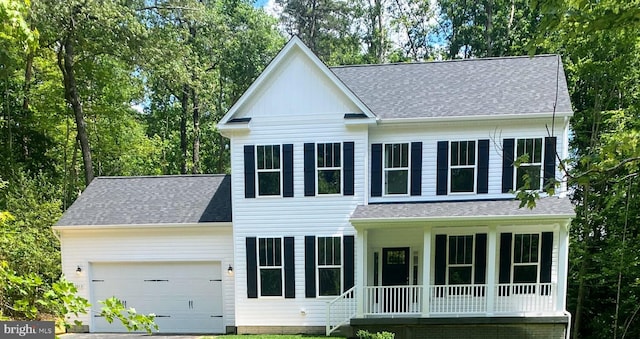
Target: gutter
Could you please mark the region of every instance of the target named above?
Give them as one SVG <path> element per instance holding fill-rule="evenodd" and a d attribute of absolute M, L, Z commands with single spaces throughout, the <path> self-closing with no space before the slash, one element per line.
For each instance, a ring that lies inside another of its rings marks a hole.
<path fill-rule="evenodd" d="M 165 224 L 161 223 L 157 224 L 125 224 L 103 225 L 58 225 L 52 226 L 53 231 L 64 231 L 85 230 L 108 229 L 124 229 L 169 228 L 177 228 L 200 227 L 216 228 L 220 227 L 232 227 L 232 222 L 208 222 L 204 223 L 192 223 L 178 224 L 174 223 Z"/>
<path fill-rule="evenodd" d="M 425 117 L 415 118 L 405 118 L 379 119 L 379 124 L 394 124 L 417 123 L 442 122 L 471 121 L 503 120 L 524 119 L 533 119 L 570 117 L 573 116 L 573 112 L 556 112 L 554 116 L 554 112 L 544 113 L 530 113 L 514 114 L 492 115 L 462 116 Z"/>
<path fill-rule="evenodd" d="M 378 224 L 383 223 L 387 224 L 392 223 L 415 222 L 440 222 L 463 221 L 476 221 L 499 220 L 512 220 L 516 221 L 531 220 L 562 220 L 575 217 L 575 213 L 573 214 L 551 214 L 529 215 L 513 216 L 515 215 L 495 215 L 473 216 L 459 216 L 409 217 L 367 218 L 352 218 L 349 220 L 352 225 L 363 224 Z"/>

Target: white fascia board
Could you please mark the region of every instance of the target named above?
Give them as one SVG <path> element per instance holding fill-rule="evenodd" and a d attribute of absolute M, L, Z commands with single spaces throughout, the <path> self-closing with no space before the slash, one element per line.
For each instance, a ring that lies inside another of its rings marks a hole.
<path fill-rule="evenodd" d="M 573 112 L 556 112 L 555 115 L 552 113 L 536 113 L 514 114 L 492 115 L 462 116 L 429 117 L 409 118 L 379 119 L 379 124 L 383 125 L 400 124 L 426 123 L 437 122 L 451 122 L 474 121 L 499 120 L 533 119 L 556 118 L 570 117 L 573 116 Z"/>
<path fill-rule="evenodd" d="M 63 226 L 57 225 L 52 227 L 53 230 L 59 232 L 68 231 L 85 230 L 108 229 L 142 229 L 165 228 L 191 228 L 196 227 L 217 228 L 232 227 L 232 222 L 204 222 L 202 223 L 190 223 L 178 224 L 174 223 L 160 224 L 127 224 L 105 225 L 83 225 Z"/>
<path fill-rule="evenodd" d="M 283 59 L 295 48 L 299 48 L 329 79 L 369 118 L 376 119 L 376 116 L 371 111 L 344 83 L 296 36 L 293 36 L 289 41 L 269 64 L 258 77 L 234 104 L 220 121 L 217 126 L 218 130 L 223 130 L 227 128 L 226 124 L 230 121 L 235 114 L 256 91 L 261 85 L 282 62 Z"/>
<path fill-rule="evenodd" d="M 501 215 L 469 216 L 448 216 L 426 217 L 406 217 L 384 218 L 351 218 L 350 223 L 355 227 L 367 225 L 401 223 L 422 222 L 455 222 L 478 221 L 498 221 L 502 222 L 507 221 L 551 221 L 564 222 L 575 217 L 575 214 L 548 214 L 544 215 L 523 215 L 519 216 Z"/>

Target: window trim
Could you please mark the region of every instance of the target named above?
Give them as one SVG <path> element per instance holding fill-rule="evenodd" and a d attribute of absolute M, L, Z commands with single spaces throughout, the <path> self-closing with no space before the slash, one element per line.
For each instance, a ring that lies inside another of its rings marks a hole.
<path fill-rule="evenodd" d="M 448 181 L 447 186 L 447 191 L 449 195 L 462 195 L 477 194 L 478 167 L 478 139 L 470 139 L 468 140 L 457 140 L 449 141 L 447 156 L 448 173 L 447 178 Z M 452 165 L 452 143 L 459 143 L 462 142 L 474 142 L 474 166 L 464 165 Z M 466 168 L 473 168 L 473 190 L 468 192 L 452 192 L 452 186 L 453 176 L 452 171 L 455 169 L 463 169 Z"/>
<path fill-rule="evenodd" d="M 446 247 L 446 268 L 445 285 L 450 286 L 467 286 L 474 285 L 475 269 L 476 255 L 475 257 L 476 245 L 476 233 L 470 234 L 446 234 L 447 238 Z M 471 252 L 471 264 L 450 264 L 450 241 L 451 237 L 466 237 L 471 236 L 472 245 Z M 451 284 L 449 280 L 450 273 L 449 268 L 451 267 L 471 267 L 471 275 L 470 273 L 471 282 L 468 284 Z"/>
<path fill-rule="evenodd" d="M 316 196 L 326 196 L 333 197 L 340 196 L 344 195 L 344 188 L 343 190 L 344 182 L 344 151 L 342 142 L 316 142 L 315 145 L 314 159 L 315 163 L 315 184 Z M 318 154 L 320 145 L 326 145 L 329 144 L 338 144 L 340 148 L 340 167 L 320 167 L 318 163 Z M 340 178 L 339 193 L 320 193 L 319 178 L 319 171 L 327 171 L 329 170 L 340 170 Z"/>
<path fill-rule="evenodd" d="M 512 259 L 511 258 L 510 277 L 510 284 L 540 284 L 541 255 L 542 247 L 542 232 L 524 232 L 520 233 L 512 233 L 511 249 L 511 253 Z M 536 281 L 527 283 L 515 283 L 515 266 L 533 266 L 534 264 L 530 262 L 528 263 L 516 263 L 515 240 L 517 235 L 538 235 L 537 261 L 535 262 L 536 272 Z"/>
<path fill-rule="evenodd" d="M 410 196 L 411 184 L 411 142 L 398 142 L 382 143 L 383 147 L 382 152 L 382 197 L 401 197 Z M 388 145 L 407 145 L 407 167 L 386 167 L 386 150 Z M 387 175 L 386 175 L 388 171 L 405 171 L 407 176 L 406 193 L 396 193 L 398 194 L 391 193 L 387 193 Z"/>
<path fill-rule="evenodd" d="M 278 198 L 283 197 L 283 144 L 261 144 L 255 146 L 255 154 L 254 158 L 255 164 L 255 194 L 256 198 Z M 275 195 L 260 195 L 260 186 L 259 173 L 275 173 L 277 170 L 269 169 L 259 169 L 258 158 L 258 151 L 259 147 L 267 147 L 270 146 L 272 147 L 277 146 L 279 150 L 279 167 L 277 171 L 279 174 L 279 194 Z"/>
<path fill-rule="evenodd" d="M 333 299 L 338 296 L 342 294 L 344 290 L 344 265 L 345 261 L 344 254 L 344 240 L 342 235 L 334 235 L 320 236 L 316 235 L 315 238 L 315 247 L 316 245 L 315 253 L 316 293 L 316 298 L 324 298 Z M 340 265 L 319 265 L 319 242 L 320 238 L 338 238 L 340 245 Z M 320 268 L 340 268 L 340 287 L 339 291 L 337 295 L 320 295 Z"/>
<path fill-rule="evenodd" d="M 518 166 L 513 166 L 514 173 L 513 176 L 513 188 L 516 190 L 520 189 L 518 186 L 518 180 L 519 178 L 518 173 L 518 169 L 521 167 L 540 166 L 539 178 L 540 177 L 538 189 L 529 189 L 526 191 L 532 191 L 539 190 L 543 189 L 544 177 L 544 170 L 545 148 L 545 142 L 544 137 L 535 137 L 531 138 L 515 138 L 514 145 L 514 162 L 518 157 L 518 142 L 521 140 L 526 140 L 530 139 L 535 141 L 538 138 L 541 142 L 540 148 L 541 146 L 540 162 L 538 163 L 532 162 L 522 163 Z"/>
<path fill-rule="evenodd" d="M 284 241 L 284 237 L 272 236 L 264 236 L 262 237 L 256 237 L 256 258 L 257 280 L 257 286 L 258 298 L 273 299 L 285 299 L 285 274 Z M 280 266 L 261 266 L 260 261 L 260 241 L 263 239 L 280 239 L 280 258 L 281 256 Z M 281 285 L 280 287 L 281 295 L 277 296 L 271 296 L 273 295 L 265 296 L 262 295 L 262 288 L 261 271 L 263 268 L 268 269 L 272 269 L 276 268 L 280 269 L 281 279 Z"/>

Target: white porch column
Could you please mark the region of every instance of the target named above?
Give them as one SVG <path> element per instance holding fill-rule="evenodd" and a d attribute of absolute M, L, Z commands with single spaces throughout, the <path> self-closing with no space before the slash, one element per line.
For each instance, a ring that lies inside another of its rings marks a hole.
<path fill-rule="evenodd" d="M 364 286 L 367 280 L 367 264 L 366 266 L 367 258 L 367 240 L 368 230 L 357 231 L 356 240 L 356 273 L 357 271 L 355 285 L 356 283 L 356 317 L 362 318 L 364 313 Z"/>
<path fill-rule="evenodd" d="M 486 293 L 487 309 L 487 314 L 493 314 L 495 307 L 496 280 L 497 242 L 497 228 L 494 224 L 489 227 L 487 250 L 488 250 L 487 265 L 487 289 Z"/>
<path fill-rule="evenodd" d="M 565 223 L 560 225 L 559 229 L 558 258 L 557 288 L 557 294 L 555 306 L 555 310 L 559 312 L 565 311 L 566 307 L 566 299 L 567 283 L 568 267 L 569 245 L 569 223 Z"/>
<path fill-rule="evenodd" d="M 422 303 L 422 308 L 421 312 L 423 317 L 429 317 L 429 302 L 430 292 L 429 288 L 430 284 L 431 251 L 431 227 L 424 228 L 423 241 L 423 253 L 422 260 L 423 264 L 422 271 L 422 284 L 423 288 Z"/>

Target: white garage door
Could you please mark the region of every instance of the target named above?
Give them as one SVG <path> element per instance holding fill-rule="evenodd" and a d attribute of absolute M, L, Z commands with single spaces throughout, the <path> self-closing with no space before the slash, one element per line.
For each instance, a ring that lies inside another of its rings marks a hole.
<path fill-rule="evenodd" d="M 126 330 L 117 319 L 112 325 L 99 315 L 102 304 L 97 301 L 114 296 L 124 302 L 127 308 L 134 307 L 138 313 L 155 313 L 160 332 L 181 333 L 224 333 L 222 299 L 221 262 L 140 262 L 138 263 L 92 263 L 91 268 L 91 298 L 93 321 L 91 332 L 125 332 Z"/>

